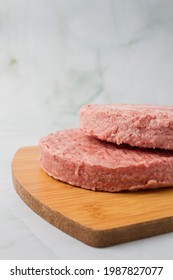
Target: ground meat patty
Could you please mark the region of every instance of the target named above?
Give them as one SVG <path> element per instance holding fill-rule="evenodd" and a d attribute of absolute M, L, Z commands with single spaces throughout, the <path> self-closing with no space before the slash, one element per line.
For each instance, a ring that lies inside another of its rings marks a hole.
<path fill-rule="evenodd" d="M 88 189 L 112 192 L 118 192 L 124 190 L 130 190 L 149 189 L 169 186 L 173 186 L 173 151 L 133 148 L 135 147 L 120 146 L 89 137 L 84 135 L 80 129 L 71 129 L 69 130 L 65 130 L 43 137 L 40 141 L 40 162 L 41 166 L 50 176 L 73 185 Z"/>
<path fill-rule="evenodd" d="M 143 105 L 127 105 L 86 105 L 81 108 L 80 115 L 80 126 L 83 131 L 86 135 L 95 137 L 99 139 L 119 144 L 125 143 L 134 146 L 149 148 L 155 148 L 168 149 L 173 150 L 173 107 L 167 106 Z"/>

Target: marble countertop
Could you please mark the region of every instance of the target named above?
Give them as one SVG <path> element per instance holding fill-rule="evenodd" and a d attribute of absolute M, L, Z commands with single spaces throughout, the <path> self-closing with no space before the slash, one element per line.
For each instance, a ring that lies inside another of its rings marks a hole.
<path fill-rule="evenodd" d="M 79 108 L 86 103 L 148 103 L 173 105 L 173 4 L 171 0 L 131 0 L 102 0 L 74 0 L 70 1 L 64 0 L 29 0 L 0 0 L 0 191 L 0 259 L 173 259 L 173 233 L 158 236 L 101 249 L 90 247 L 71 237 L 50 225 L 26 206 L 16 193 L 13 187 L 11 172 L 11 161 L 16 151 L 23 146 L 37 145 L 41 136 L 57 130 L 79 126 Z"/>

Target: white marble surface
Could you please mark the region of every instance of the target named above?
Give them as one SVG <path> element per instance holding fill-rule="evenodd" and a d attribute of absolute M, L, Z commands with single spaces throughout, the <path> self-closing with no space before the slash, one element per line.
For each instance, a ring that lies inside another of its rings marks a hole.
<path fill-rule="evenodd" d="M 79 125 L 78 114 L 81 105 L 87 103 L 149 103 L 173 105 L 173 2 L 169 0 L 87 0 L 0 0 L 0 194 L 0 259 L 173 259 L 173 233 L 101 249 L 92 248 L 74 239 L 50 225 L 29 209 L 17 195 L 14 190 L 11 178 L 11 161 L 17 149 L 22 146 L 37 145 L 41 136 L 59 129 L 74 127 Z"/>

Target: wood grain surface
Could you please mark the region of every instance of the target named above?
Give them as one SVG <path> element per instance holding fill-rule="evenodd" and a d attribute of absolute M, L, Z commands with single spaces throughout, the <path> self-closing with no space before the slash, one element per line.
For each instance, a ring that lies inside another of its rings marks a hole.
<path fill-rule="evenodd" d="M 114 193 L 97 192 L 86 190 L 63 183 L 48 176 L 39 166 L 39 148 L 36 146 L 32 147 L 25 147 L 18 150 L 13 159 L 12 166 L 12 174 L 15 189 L 24 202 L 39 215 L 53 225 L 63 231 L 81 241 L 89 245 L 96 247 L 103 247 L 157 235 L 173 231 L 173 188 L 169 188 L 156 190 L 132 192 Z"/>

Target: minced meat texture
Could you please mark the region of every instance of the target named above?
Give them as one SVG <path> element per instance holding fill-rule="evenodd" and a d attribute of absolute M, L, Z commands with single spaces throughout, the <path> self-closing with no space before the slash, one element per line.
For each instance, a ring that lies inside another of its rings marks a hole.
<path fill-rule="evenodd" d="M 81 187 L 87 189 L 111 192 L 117 192 L 125 190 L 130 190 L 149 189 L 172 186 L 173 184 L 173 151 L 168 151 L 157 149 L 147 149 L 131 147 L 127 145 L 117 145 L 86 136 L 80 129 L 69 129 L 50 134 L 41 138 L 39 145 L 40 147 L 40 162 L 41 166 L 47 174 L 57 179 L 75 186 Z"/>
<path fill-rule="evenodd" d="M 119 145 L 124 143 L 133 146 L 149 148 L 157 148 L 173 150 L 173 107 L 169 106 L 145 105 L 140 105 L 122 104 L 118 105 L 114 104 L 108 105 L 95 105 L 89 104 L 83 106 L 80 111 L 80 127 L 86 135 L 110 142 L 115 143 Z"/>

